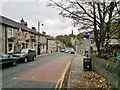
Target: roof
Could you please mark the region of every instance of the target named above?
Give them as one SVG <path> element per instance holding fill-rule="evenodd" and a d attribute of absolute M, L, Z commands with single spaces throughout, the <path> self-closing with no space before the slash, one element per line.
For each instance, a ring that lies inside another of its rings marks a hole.
<path fill-rule="evenodd" d="M 20 28 L 20 23 L 14 21 L 5 17 L 0 15 L 0 23 L 3 24 L 14 27 L 19 28 Z"/>
<path fill-rule="evenodd" d="M 30 32 L 36 34 L 40 34 L 38 32 L 29 28 L 25 26 L 22 26 L 21 23 L 19 23 L 15 21 L 12 20 L 0 15 L 0 23 L 4 25 L 6 25 L 19 29 L 21 26 L 22 30 Z"/>
<path fill-rule="evenodd" d="M 51 36 L 47 36 L 49 37 L 46 39 L 51 40 L 55 40 L 55 38 Z"/>

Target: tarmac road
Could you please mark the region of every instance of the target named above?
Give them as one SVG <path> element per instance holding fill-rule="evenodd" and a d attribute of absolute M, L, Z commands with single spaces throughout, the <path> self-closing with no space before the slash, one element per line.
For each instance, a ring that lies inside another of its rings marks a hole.
<path fill-rule="evenodd" d="M 31 61 L 26 63 L 20 63 L 16 65 L 18 66 L 12 67 L 8 67 L 3 69 L 2 72 L 2 88 L 5 89 L 3 88 L 8 88 L 12 90 L 12 89 L 16 88 L 17 89 L 24 88 L 28 89 L 29 87 L 29 89 L 38 88 L 55 88 L 55 86 L 58 80 L 64 71 L 64 70 L 69 62 L 70 61 L 71 61 L 74 55 L 62 53 L 57 53 L 53 54 L 47 55 L 40 57 L 42 56 L 37 57 L 35 61 Z"/>

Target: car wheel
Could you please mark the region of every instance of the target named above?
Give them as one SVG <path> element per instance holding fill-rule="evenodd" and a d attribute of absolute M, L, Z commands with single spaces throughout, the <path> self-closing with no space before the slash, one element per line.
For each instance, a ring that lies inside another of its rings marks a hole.
<path fill-rule="evenodd" d="M 34 61 L 35 61 L 36 57 L 35 56 L 31 59 Z"/>
<path fill-rule="evenodd" d="M 13 60 L 12 65 L 12 66 L 16 66 L 16 60 Z"/>
<path fill-rule="evenodd" d="M 28 62 L 28 58 L 27 57 L 24 59 L 24 63 Z"/>

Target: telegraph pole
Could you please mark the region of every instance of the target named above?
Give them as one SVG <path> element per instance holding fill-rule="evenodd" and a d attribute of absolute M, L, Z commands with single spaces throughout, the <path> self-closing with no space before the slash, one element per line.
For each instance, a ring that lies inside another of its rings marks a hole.
<path fill-rule="evenodd" d="M 40 34 L 40 22 L 38 20 L 38 31 Z"/>
<path fill-rule="evenodd" d="M 39 42 L 40 38 L 39 40 L 40 36 L 40 22 L 38 20 L 38 55 L 39 55 L 41 50 L 40 49 L 40 40 Z"/>
<path fill-rule="evenodd" d="M 40 38 L 40 25 L 43 26 L 43 23 L 40 23 L 38 20 L 38 36 L 39 34 L 38 39 L 38 55 L 42 53 L 41 52 L 40 41 L 39 42 Z"/>

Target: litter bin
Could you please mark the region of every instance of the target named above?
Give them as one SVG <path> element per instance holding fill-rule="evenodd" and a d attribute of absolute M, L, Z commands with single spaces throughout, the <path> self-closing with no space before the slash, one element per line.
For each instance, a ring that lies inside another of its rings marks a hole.
<path fill-rule="evenodd" d="M 85 58 L 83 58 L 83 67 L 84 71 L 91 71 L 92 69 L 92 65 L 91 58 L 87 57 Z"/>

